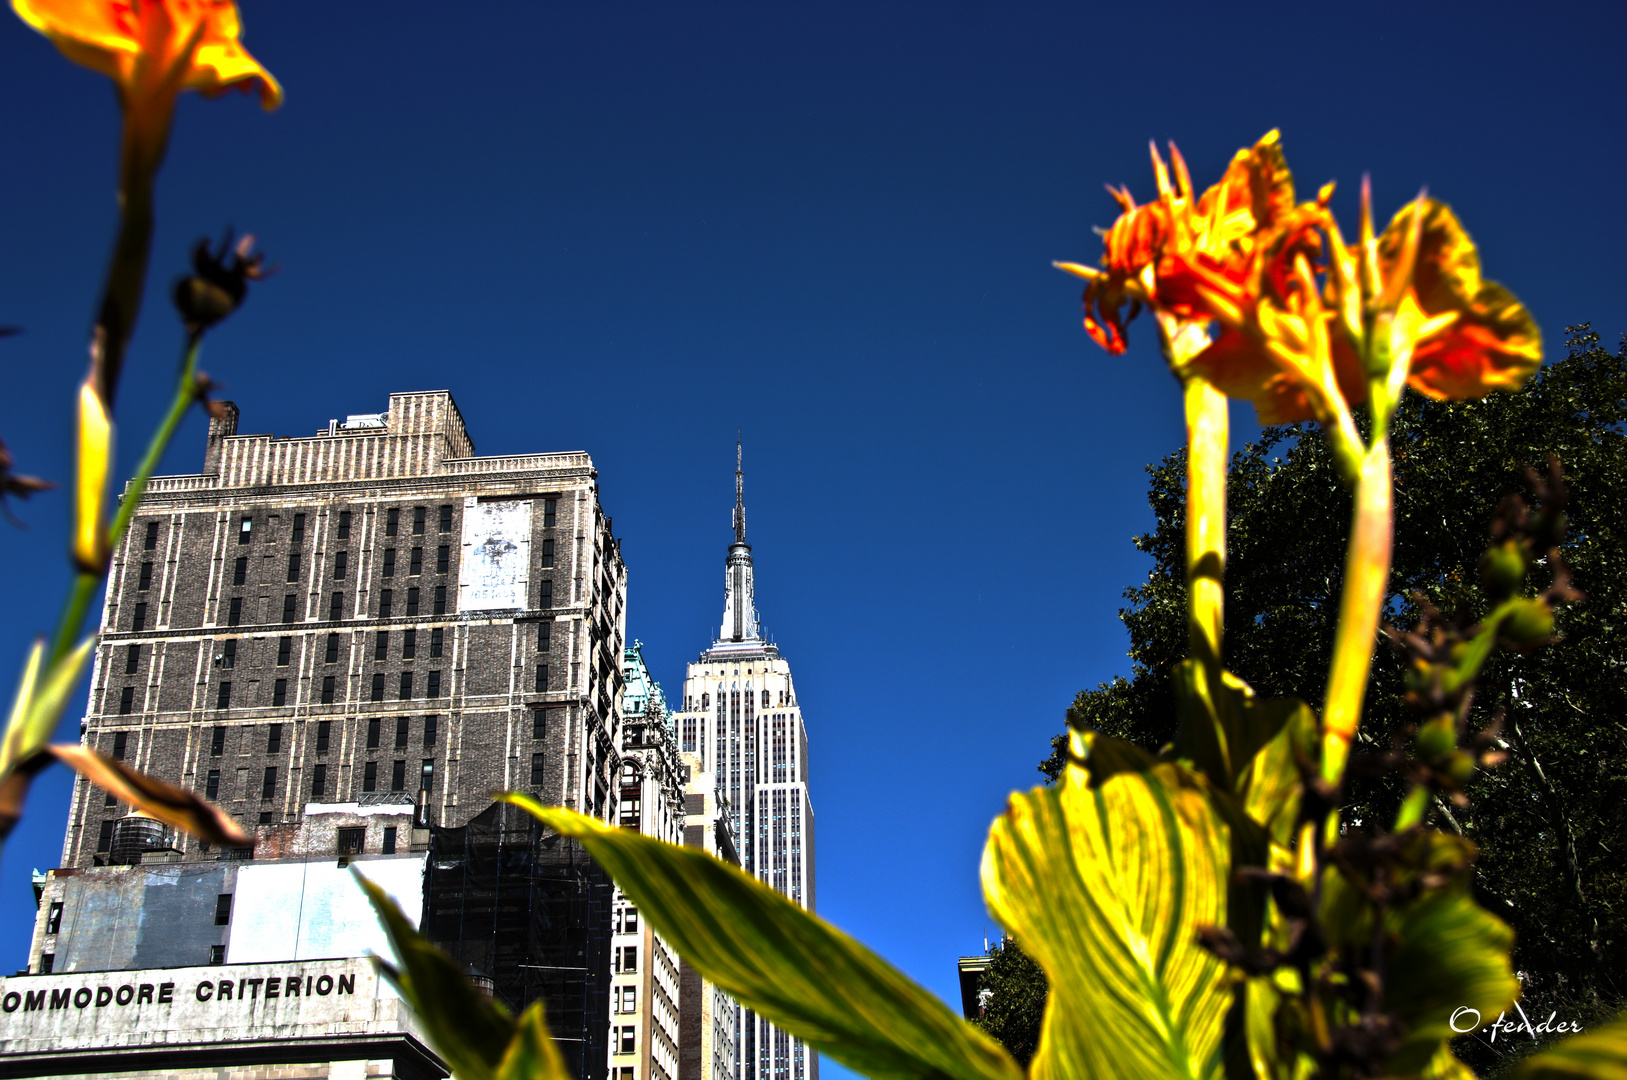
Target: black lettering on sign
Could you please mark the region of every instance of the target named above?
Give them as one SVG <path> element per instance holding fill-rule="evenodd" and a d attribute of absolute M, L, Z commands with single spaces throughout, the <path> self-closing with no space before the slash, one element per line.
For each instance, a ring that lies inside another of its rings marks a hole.
<path fill-rule="evenodd" d="M 20 1006 L 22 1001 L 21 995 L 14 991 L 5 994 L 3 999 L 0 999 L 0 1009 L 7 1013 L 15 1012 Z"/>
<path fill-rule="evenodd" d="M 348 975 L 340 975 L 338 978 L 338 992 L 342 994 L 354 994 L 355 976 L 353 973 Z"/>
<path fill-rule="evenodd" d="M 72 992 L 70 988 L 52 989 L 50 1008 L 53 1010 L 68 1008 Z"/>
<path fill-rule="evenodd" d="M 250 989 L 250 999 L 257 999 L 260 985 L 265 981 L 263 977 L 242 980 Z"/>
<path fill-rule="evenodd" d="M 46 991 L 42 990 L 27 992 L 25 996 L 24 1011 L 42 1011 L 46 1006 Z"/>
<path fill-rule="evenodd" d="M 89 1005 L 93 996 L 92 991 L 87 987 L 80 987 L 74 992 L 73 999 L 73 1003 L 76 1008 L 83 1009 Z"/>
<path fill-rule="evenodd" d="M 301 977 L 296 975 L 285 978 L 285 982 L 284 995 L 289 997 L 296 996 L 300 996 L 301 990 Z"/>
<path fill-rule="evenodd" d="M 332 992 L 333 984 L 333 980 L 331 976 L 325 974 L 316 979 L 315 987 L 317 995 L 326 996 Z"/>
<path fill-rule="evenodd" d="M 224 1001 L 228 1001 L 233 999 L 235 983 L 231 980 L 221 980 L 218 985 L 217 994 L 217 1000 Z"/>
<path fill-rule="evenodd" d="M 304 990 L 305 996 L 309 997 L 312 993 L 313 985 L 312 977 L 307 975 L 306 979 L 305 992 Z"/>
<path fill-rule="evenodd" d="M 95 1005 L 99 1008 L 104 1007 L 112 1002 L 114 994 L 111 988 L 106 986 L 97 988 L 96 992 Z"/>
<path fill-rule="evenodd" d="M 125 1006 L 131 1003 L 135 995 L 135 987 L 130 984 L 126 984 L 119 987 L 115 995 L 115 1001 L 120 1006 Z"/>
<path fill-rule="evenodd" d="M 203 1002 L 211 1000 L 214 989 L 214 985 L 212 981 L 205 980 L 198 985 L 195 991 L 196 1000 Z"/>
<path fill-rule="evenodd" d="M 266 979 L 265 992 L 265 996 L 267 1000 L 278 998 L 280 996 L 282 980 L 278 977 L 271 977 Z"/>
<path fill-rule="evenodd" d="M 144 1003 L 153 1003 L 153 984 L 141 984 L 139 988 L 137 999 L 138 1005 Z"/>
<path fill-rule="evenodd" d="M 174 982 L 159 984 L 158 997 L 158 1003 L 171 1004 L 173 1000 Z"/>

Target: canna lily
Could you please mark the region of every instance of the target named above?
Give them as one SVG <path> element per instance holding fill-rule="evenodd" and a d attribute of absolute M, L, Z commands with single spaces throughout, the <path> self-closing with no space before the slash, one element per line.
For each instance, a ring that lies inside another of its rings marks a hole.
<path fill-rule="evenodd" d="M 239 43 L 240 19 L 231 0 L 12 0 L 12 7 L 23 21 L 52 40 L 68 58 L 114 79 L 126 110 L 167 125 L 167 114 L 177 94 L 188 89 L 215 95 L 233 87 L 257 91 L 263 106 L 269 110 L 279 105 L 283 93 L 277 82 Z"/>

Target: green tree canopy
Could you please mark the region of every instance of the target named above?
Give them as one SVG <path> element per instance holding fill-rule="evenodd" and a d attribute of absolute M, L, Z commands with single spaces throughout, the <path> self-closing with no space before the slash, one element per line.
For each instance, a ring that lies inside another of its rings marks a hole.
<path fill-rule="evenodd" d="M 1535 1024 L 1552 1012 L 1589 1024 L 1621 1006 L 1627 987 L 1627 714 L 1627 342 L 1611 354 L 1585 324 L 1569 328 L 1568 355 L 1543 369 L 1522 392 L 1463 402 L 1435 402 L 1410 394 L 1394 423 L 1396 537 L 1387 617 L 1409 630 L 1417 618 L 1414 593 L 1447 612 L 1485 613 L 1477 568 L 1494 512 L 1503 496 L 1524 491 L 1523 470 L 1559 457 L 1571 488 L 1570 531 L 1563 554 L 1587 600 L 1558 612 L 1559 641 L 1527 657 L 1501 653 L 1488 665 L 1478 685 L 1472 723 L 1482 727 L 1501 714 L 1508 761 L 1472 782 L 1468 807 L 1435 806 L 1436 824 L 1465 833 L 1482 848 L 1475 880 L 1481 904 L 1513 925 L 1525 1008 Z M 1234 458 L 1229 478 L 1226 665 L 1264 697 L 1322 698 L 1337 614 L 1352 502 L 1315 427 L 1270 427 Z M 1090 727 L 1155 750 L 1173 738 L 1177 723 L 1169 668 L 1187 653 L 1183 543 L 1184 451 L 1148 468 L 1155 529 L 1135 542 L 1155 563 L 1147 581 L 1124 592 L 1129 605 L 1119 613 L 1130 631 L 1132 675 L 1079 693 L 1067 713 L 1069 725 Z M 1357 750 L 1385 750 L 1409 718 L 1400 707 L 1402 661 L 1380 645 Z M 1401 790 L 1356 777 L 1348 797 L 1347 821 L 1393 817 Z M 1066 737 L 1058 736 L 1041 771 L 1056 777 Z M 1464 1046 L 1463 1055 L 1483 1067 L 1495 1064 L 1483 1047 Z"/>
<path fill-rule="evenodd" d="M 1013 938 L 1008 937 L 989 948 L 990 966 L 981 978 L 980 991 L 987 995 L 982 1015 L 974 1022 L 1003 1046 L 1024 1068 L 1028 1066 L 1038 1046 L 1047 993 L 1047 980 L 1040 966 L 1021 950 Z"/>

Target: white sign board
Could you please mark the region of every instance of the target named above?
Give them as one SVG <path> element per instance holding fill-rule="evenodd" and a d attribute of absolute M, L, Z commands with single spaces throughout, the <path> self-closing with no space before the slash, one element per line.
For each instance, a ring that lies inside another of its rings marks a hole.
<path fill-rule="evenodd" d="M 531 501 L 498 501 L 478 502 L 472 499 L 466 504 L 464 513 L 458 608 L 460 612 L 525 608 L 527 604 L 528 573 L 530 564 Z"/>
<path fill-rule="evenodd" d="M 227 964 L 262 963 L 376 955 L 395 961 L 395 955 L 375 913 L 349 868 L 340 868 L 336 861 L 252 862 L 239 869 L 226 952 Z M 401 907 L 415 926 L 423 905 L 423 885 L 427 855 L 356 860 L 354 870 L 384 889 Z"/>

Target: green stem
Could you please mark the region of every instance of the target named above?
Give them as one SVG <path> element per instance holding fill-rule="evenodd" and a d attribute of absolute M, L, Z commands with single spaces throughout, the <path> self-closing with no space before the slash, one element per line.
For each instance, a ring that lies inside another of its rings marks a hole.
<path fill-rule="evenodd" d="M 1191 655 L 1199 659 L 1215 689 L 1219 687 L 1223 645 L 1226 488 L 1229 443 L 1227 397 L 1204 379 L 1190 376 L 1183 384 L 1188 442 L 1186 509 L 1186 567 L 1189 596 L 1189 646 Z"/>
<path fill-rule="evenodd" d="M 167 412 L 151 439 L 108 530 L 106 551 L 112 552 L 121 541 L 149 480 L 168 448 L 187 410 L 198 397 L 195 372 L 202 335 L 194 332 L 188 336 L 175 395 Z M 47 670 L 67 655 L 80 635 L 86 615 L 103 575 L 81 571 L 76 576 L 52 643 Z"/>

